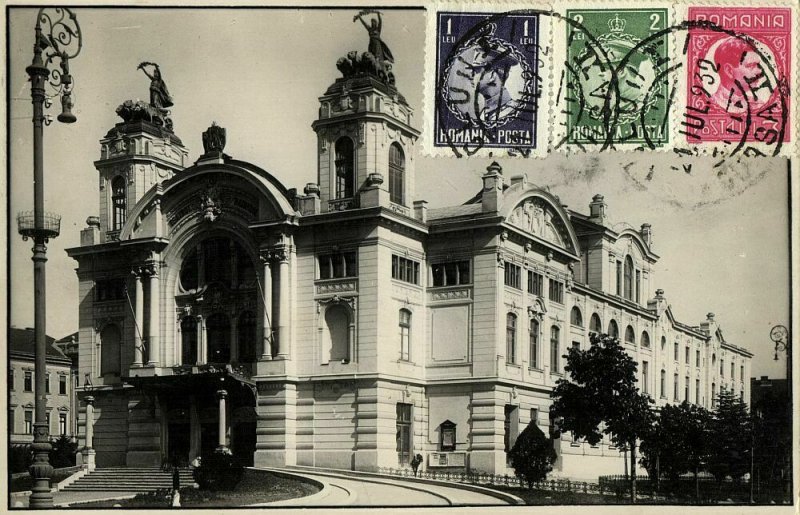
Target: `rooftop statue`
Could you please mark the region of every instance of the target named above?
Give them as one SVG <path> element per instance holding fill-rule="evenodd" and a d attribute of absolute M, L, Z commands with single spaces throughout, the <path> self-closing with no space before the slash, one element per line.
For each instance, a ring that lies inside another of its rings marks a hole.
<path fill-rule="evenodd" d="M 163 110 L 174 105 L 166 85 L 162 77 L 158 64 L 149 62 L 141 62 L 137 68 L 142 70 L 151 81 L 150 88 L 150 104 L 159 110 Z M 146 66 L 153 66 L 153 73 L 148 73 Z"/>
<path fill-rule="evenodd" d="M 375 76 L 390 85 L 394 85 L 395 79 L 391 70 L 394 58 L 389 48 L 381 38 L 382 24 L 382 17 L 380 12 L 370 9 L 359 12 L 352 21 L 360 21 L 367 31 L 369 35 L 368 51 L 361 54 L 355 51 L 349 52 L 346 57 L 340 58 L 337 62 L 337 67 L 346 79 L 358 75 L 365 74 Z M 366 21 L 365 16 L 372 14 L 376 16 Z"/>

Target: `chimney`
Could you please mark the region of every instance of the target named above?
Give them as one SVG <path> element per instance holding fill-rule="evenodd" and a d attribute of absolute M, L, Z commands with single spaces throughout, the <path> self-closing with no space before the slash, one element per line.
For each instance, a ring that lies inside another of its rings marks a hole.
<path fill-rule="evenodd" d="M 601 225 L 605 225 L 606 219 L 606 211 L 607 205 L 604 201 L 604 197 L 600 194 L 596 194 L 592 199 L 592 201 L 589 206 L 590 208 L 590 221 Z"/>
<path fill-rule="evenodd" d="M 651 224 L 647 223 L 643 223 L 641 227 L 640 233 L 645 242 L 651 249 L 653 245 L 652 230 Z"/>
<path fill-rule="evenodd" d="M 503 199 L 503 184 L 502 167 L 496 162 L 492 162 L 487 168 L 487 172 L 483 176 L 482 209 L 483 212 L 496 212 L 502 207 Z"/>
<path fill-rule="evenodd" d="M 320 205 L 320 191 L 319 186 L 315 183 L 307 183 L 304 189 L 304 195 L 297 195 L 297 210 L 304 215 L 308 215 L 320 213 L 321 210 Z"/>
<path fill-rule="evenodd" d="M 656 311 L 657 316 L 660 316 L 666 309 L 668 305 L 664 293 L 664 289 L 657 289 L 655 292 L 655 297 L 648 300 L 647 305 L 648 309 L 652 311 Z"/>
<path fill-rule="evenodd" d="M 707 315 L 707 319 L 700 324 L 700 329 L 704 334 L 708 335 L 712 335 L 716 330 L 717 325 L 715 321 L 715 314 L 710 312 Z"/>
<path fill-rule="evenodd" d="M 417 200 L 413 202 L 414 218 L 424 223 L 427 221 L 427 212 L 428 208 L 427 206 L 428 202 L 424 200 Z"/>

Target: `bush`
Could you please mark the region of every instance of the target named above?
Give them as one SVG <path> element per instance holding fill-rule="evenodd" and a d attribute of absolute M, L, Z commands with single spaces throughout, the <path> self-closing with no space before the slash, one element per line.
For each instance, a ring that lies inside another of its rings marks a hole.
<path fill-rule="evenodd" d="M 33 452 L 30 444 L 10 445 L 9 452 L 9 465 L 10 473 L 18 473 L 27 472 L 33 460 Z"/>
<path fill-rule="evenodd" d="M 55 468 L 61 468 L 72 467 L 76 465 L 76 454 L 78 450 L 78 444 L 65 435 L 62 435 L 58 438 L 51 441 L 52 448 L 49 454 L 49 460 L 51 465 Z"/>
<path fill-rule="evenodd" d="M 233 490 L 242 478 L 244 471 L 244 467 L 241 461 L 229 451 L 216 451 L 211 454 L 202 457 L 200 461 L 200 465 L 194 469 L 193 475 L 195 480 L 198 484 L 200 489 L 213 491 L 224 490 L 228 491 Z"/>
<path fill-rule="evenodd" d="M 511 464 L 517 476 L 527 482 L 529 490 L 535 482 L 543 481 L 552 469 L 552 465 L 556 458 L 556 454 L 551 440 L 537 427 L 535 423 L 530 423 L 518 437 L 510 453 Z"/>

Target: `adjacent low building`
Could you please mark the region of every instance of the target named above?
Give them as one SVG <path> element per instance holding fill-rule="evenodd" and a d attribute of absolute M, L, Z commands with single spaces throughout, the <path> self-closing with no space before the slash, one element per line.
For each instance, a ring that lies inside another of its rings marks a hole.
<path fill-rule="evenodd" d="M 510 473 L 506 453 L 526 424 L 549 425 L 550 390 L 563 375 L 567 347 L 588 345 L 590 332 L 614 334 L 639 364 L 640 386 L 660 404 L 688 401 L 710 408 L 723 385 L 749 398 L 750 353 L 726 340 L 712 312 L 697 326 L 678 322 L 656 280 L 657 262 L 651 225 L 611 224 L 602 194 L 587 200 L 588 213 L 569 209 L 554 195 L 520 176 L 506 177 L 497 162 L 486 169 L 476 195 L 462 204 L 432 210 L 416 197 L 414 167 L 417 153 L 413 111 L 388 75 L 350 55 L 340 77 L 319 97 L 319 117 L 312 125 L 317 137 L 318 180 L 299 191 L 287 188 L 264 169 L 225 154 L 225 130 L 213 125 L 203 136 L 204 153 L 194 164 L 187 163 L 187 150 L 160 111 L 128 101 L 117 110 L 122 120 L 102 138 L 98 168 L 99 216 L 90 217 L 79 246 L 68 250 L 79 266 L 79 376 L 91 378 L 96 465 L 156 465 L 167 459 L 186 461 L 224 444 L 247 462 L 265 466 L 304 465 L 366 470 L 407 465 L 416 452 L 425 456 L 425 466 Z M 580 478 L 621 472 L 623 456 L 607 440 L 593 447 L 564 434 L 558 442 L 556 473 Z"/>
<path fill-rule="evenodd" d="M 9 396 L 8 429 L 11 445 L 33 443 L 33 425 L 35 421 L 34 391 L 35 387 L 35 365 L 34 348 L 35 334 L 33 329 L 10 327 L 8 331 L 8 392 Z M 71 361 L 54 344 L 55 340 L 47 336 L 46 374 L 47 420 L 51 439 L 61 435 L 74 436 L 76 413 L 72 400 L 74 390 L 71 378 Z"/>

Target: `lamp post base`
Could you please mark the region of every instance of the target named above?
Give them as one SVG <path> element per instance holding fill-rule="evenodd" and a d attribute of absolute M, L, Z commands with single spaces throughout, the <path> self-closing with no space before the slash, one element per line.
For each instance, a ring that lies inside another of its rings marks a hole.
<path fill-rule="evenodd" d="M 90 448 L 86 448 L 81 451 L 81 457 L 82 461 L 81 466 L 90 472 L 96 469 L 95 460 L 95 450 Z"/>

